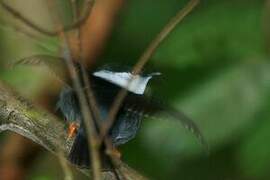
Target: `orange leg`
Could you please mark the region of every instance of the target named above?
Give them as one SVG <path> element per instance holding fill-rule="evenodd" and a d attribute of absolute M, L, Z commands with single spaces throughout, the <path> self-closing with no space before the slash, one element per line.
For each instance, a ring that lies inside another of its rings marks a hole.
<path fill-rule="evenodd" d="M 73 138 L 76 134 L 78 130 L 79 126 L 78 123 L 73 122 L 69 124 L 68 131 L 68 136 L 67 134 L 68 138 Z"/>
<path fill-rule="evenodd" d="M 112 147 L 111 149 L 106 151 L 107 154 L 116 158 L 120 159 L 121 157 L 121 153 L 116 147 Z"/>

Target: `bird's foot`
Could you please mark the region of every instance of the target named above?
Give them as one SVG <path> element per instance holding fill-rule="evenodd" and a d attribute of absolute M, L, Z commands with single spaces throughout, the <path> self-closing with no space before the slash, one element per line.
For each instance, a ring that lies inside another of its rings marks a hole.
<path fill-rule="evenodd" d="M 67 137 L 69 138 L 73 138 L 76 134 L 77 132 L 79 127 L 78 123 L 74 122 L 73 122 L 69 124 L 68 128 Z"/>
<path fill-rule="evenodd" d="M 121 157 L 121 153 L 117 148 L 113 147 L 111 148 L 110 149 L 106 151 L 108 155 L 118 159 L 122 158 Z"/>

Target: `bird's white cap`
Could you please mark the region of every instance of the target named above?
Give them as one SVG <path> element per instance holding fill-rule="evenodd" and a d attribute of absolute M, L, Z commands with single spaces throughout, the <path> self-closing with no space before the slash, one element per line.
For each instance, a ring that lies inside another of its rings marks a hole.
<path fill-rule="evenodd" d="M 121 87 L 127 89 L 127 90 L 136 94 L 144 94 L 146 87 L 150 79 L 155 75 L 159 75 L 162 74 L 158 72 L 143 76 L 141 75 L 135 75 L 130 72 L 116 72 L 108 70 L 100 70 L 93 73 L 94 76 L 101 78 L 105 80 Z"/>

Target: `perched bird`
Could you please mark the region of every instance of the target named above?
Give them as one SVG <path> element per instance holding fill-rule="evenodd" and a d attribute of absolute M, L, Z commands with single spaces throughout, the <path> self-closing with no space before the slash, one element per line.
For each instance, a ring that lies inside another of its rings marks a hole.
<path fill-rule="evenodd" d="M 142 118 L 146 116 L 150 116 L 162 112 L 181 121 L 185 127 L 195 134 L 202 142 L 204 141 L 200 132 L 193 121 L 180 112 L 166 106 L 160 102 L 151 98 L 147 98 L 144 94 L 144 92 L 150 79 L 155 75 L 159 75 L 161 73 L 154 73 L 147 75 L 133 75 L 129 72 L 123 71 L 116 71 L 105 69 L 95 71 L 89 74 L 89 78 L 93 87 L 93 92 L 97 102 L 97 105 L 103 120 L 107 118 L 108 113 L 115 98 L 121 88 L 124 88 L 128 90 L 128 94 L 125 99 L 116 117 L 116 121 L 111 128 L 108 134 L 112 141 L 113 146 L 117 147 L 118 146 L 126 143 L 135 137 L 140 127 Z M 67 87 L 62 90 L 57 106 L 69 122 L 78 122 L 78 124 L 82 124 L 82 115 L 79 106 L 78 100 L 73 89 Z M 69 160 L 74 164 L 83 167 L 89 167 L 88 144 L 84 126 L 80 126 L 74 142 L 73 146 L 69 155 Z"/>
<path fill-rule="evenodd" d="M 149 81 L 154 75 L 158 75 L 160 73 L 155 73 L 142 76 L 134 76 L 129 72 L 115 72 L 110 70 L 102 69 L 103 70 L 96 71 L 88 75 L 92 85 L 92 89 L 97 102 L 98 107 L 101 120 L 105 120 L 113 102 L 118 93 L 121 88 L 127 88 L 128 92 L 129 92 L 116 117 L 116 120 L 109 132 L 109 136 L 112 140 L 112 144 L 116 147 L 129 141 L 134 138 L 138 131 L 141 123 L 141 120 L 145 114 L 146 106 L 143 94 Z M 69 87 L 64 87 L 61 92 L 57 104 L 57 108 L 59 108 L 68 122 L 73 126 L 74 122 L 81 125 L 78 130 L 74 143 L 69 156 L 69 160 L 74 164 L 81 167 L 88 167 L 89 165 L 88 146 L 86 134 L 82 121 L 82 114 L 79 107 L 79 103 L 74 90 Z M 128 82 L 132 79 L 131 83 Z"/>
<path fill-rule="evenodd" d="M 113 146 L 116 147 L 126 143 L 134 138 L 138 132 L 143 118 L 147 116 L 152 116 L 158 113 L 161 113 L 181 122 L 183 126 L 195 135 L 199 140 L 201 144 L 207 148 L 207 144 L 204 139 L 201 132 L 192 120 L 179 111 L 167 105 L 162 103 L 158 100 L 145 96 L 144 93 L 149 82 L 155 75 L 160 75 L 160 73 L 133 75 L 130 71 L 121 69 L 115 69 L 109 66 L 97 70 L 89 72 L 88 76 L 91 83 L 92 89 L 97 102 L 97 106 L 100 115 L 100 119 L 94 119 L 95 122 L 99 120 L 104 121 L 107 117 L 112 104 L 119 91 L 124 87 L 128 92 L 116 116 L 114 123 L 110 129 L 108 135 L 111 138 Z M 74 164 L 83 168 L 89 168 L 90 164 L 89 151 L 83 119 L 78 100 L 75 91 L 67 83 L 60 93 L 59 99 L 57 103 L 57 107 L 62 113 L 65 118 L 70 125 L 69 128 L 71 134 L 78 130 L 75 134 L 75 139 L 68 158 Z M 51 56 L 34 56 L 29 58 L 23 59 L 16 64 L 44 64 L 57 75 L 56 65 L 51 65 L 62 61 L 62 58 L 54 58 L 53 62 Z M 76 129 L 78 124 L 80 129 Z"/>

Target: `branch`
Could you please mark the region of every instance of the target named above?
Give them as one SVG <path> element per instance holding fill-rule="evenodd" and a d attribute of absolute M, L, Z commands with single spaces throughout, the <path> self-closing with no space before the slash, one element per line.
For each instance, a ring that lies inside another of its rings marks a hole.
<path fill-rule="evenodd" d="M 95 127 L 95 123 L 89 110 L 89 105 L 88 107 L 87 99 L 83 91 L 83 87 L 80 81 L 78 72 L 76 72 L 75 67 L 73 61 L 75 59 L 72 50 L 67 33 L 65 33 L 63 23 L 62 23 L 60 15 L 58 11 L 55 11 L 55 13 L 52 13 L 52 18 L 56 26 L 59 30 L 59 37 L 62 39 L 63 43 L 63 51 L 65 61 L 71 78 L 73 87 L 78 97 L 79 103 L 81 110 L 83 123 L 87 137 L 88 147 L 90 148 L 89 151 L 89 156 L 91 160 L 91 166 L 93 170 L 92 172 L 93 174 L 93 179 L 96 180 L 101 180 L 101 169 L 100 150 L 98 145 L 97 147 L 97 142 L 99 138 L 98 133 Z M 47 2 L 50 9 L 55 9 L 56 5 L 55 1 L 49 0 Z"/>
<path fill-rule="evenodd" d="M 135 75 L 139 74 L 145 65 L 150 59 L 158 47 L 175 28 L 194 8 L 200 1 L 201 0 L 190 0 L 187 5 L 176 14 L 161 31 L 157 36 L 150 44 L 133 68 L 132 73 Z M 127 94 L 128 93 L 126 89 L 122 88 L 117 95 L 112 105 L 106 120 L 104 122 L 102 127 L 101 128 L 101 140 L 103 140 L 106 135 L 113 124 L 115 120 L 115 118 Z M 129 86 L 132 81 L 132 79 L 131 79 L 128 85 Z"/>
<path fill-rule="evenodd" d="M 8 130 L 19 134 L 37 143 L 55 155 L 59 156 L 59 152 L 64 155 L 64 158 L 66 158 L 70 150 L 73 141 L 72 139 L 68 141 L 63 122 L 58 120 L 55 116 L 41 109 L 36 107 L 28 101 L 20 96 L 19 96 L 6 85 L 0 81 L 0 132 Z M 127 179 L 145 179 L 145 178 L 129 167 L 123 162 L 119 161 L 118 166 L 119 170 L 126 173 Z M 114 180 L 118 178 L 110 171 L 103 171 L 102 174 L 102 179 Z M 90 171 L 77 168 L 81 171 L 88 175 Z"/>
<path fill-rule="evenodd" d="M 41 27 L 35 23 L 28 19 L 22 14 L 17 10 L 13 8 L 2 0 L 0 0 L 0 4 L 2 7 L 4 9 L 12 15 L 17 19 L 19 20 L 29 27 L 30 27 L 35 30 L 42 34 L 44 34 L 50 36 L 57 36 L 60 32 L 57 30 L 48 30 Z M 87 0 L 87 5 L 82 16 L 76 21 L 74 22 L 70 25 L 63 27 L 63 31 L 70 31 L 79 27 L 83 24 L 84 24 L 86 20 L 87 20 L 92 8 L 92 6 L 94 2 L 94 0 Z"/>

